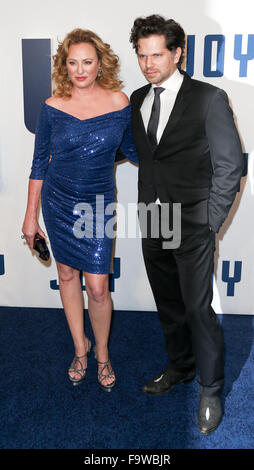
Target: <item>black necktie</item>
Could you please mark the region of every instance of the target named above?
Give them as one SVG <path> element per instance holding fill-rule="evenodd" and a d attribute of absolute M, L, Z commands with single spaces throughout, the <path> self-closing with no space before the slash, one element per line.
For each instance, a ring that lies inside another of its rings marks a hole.
<path fill-rule="evenodd" d="M 147 131 L 147 135 L 152 147 L 153 151 L 156 149 L 157 145 L 157 132 L 159 120 L 160 112 L 160 94 L 166 89 L 162 87 L 155 87 L 154 90 L 154 100 L 153 104 L 150 118 L 148 124 Z"/>

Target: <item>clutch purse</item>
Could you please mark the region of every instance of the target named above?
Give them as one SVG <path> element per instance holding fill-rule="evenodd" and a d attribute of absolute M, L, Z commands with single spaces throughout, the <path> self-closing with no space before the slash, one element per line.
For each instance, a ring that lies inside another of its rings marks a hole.
<path fill-rule="evenodd" d="M 34 243 L 33 248 L 35 250 L 39 253 L 39 256 L 42 260 L 47 261 L 48 261 L 50 257 L 50 253 L 45 240 L 38 232 L 35 235 L 34 239 Z"/>

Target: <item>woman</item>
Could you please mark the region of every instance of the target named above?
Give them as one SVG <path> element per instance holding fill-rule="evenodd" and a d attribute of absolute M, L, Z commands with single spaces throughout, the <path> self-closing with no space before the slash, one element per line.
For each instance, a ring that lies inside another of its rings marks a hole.
<path fill-rule="evenodd" d="M 105 228 L 108 218 L 103 211 L 95 215 L 97 198 L 104 202 L 104 207 L 114 201 L 114 180 L 113 169 L 116 151 L 120 146 L 122 153 L 137 163 L 137 157 L 130 130 L 130 107 L 128 97 L 120 91 L 121 81 L 117 78 L 118 68 L 118 58 L 113 53 L 109 45 L 104 43 L 98 36 L 89 30 L 75 29 L 61 43 L 54 58 L 54 70 L 53 75 L 56 85 L 53 95 L 42 105 L 37 128 L 32 169 L 30 176 L 27 209 L 22 230 L 29 246 L 33 248 L 33 242 L 36 232 L 46 238 L 37 221 L 38 202 L 41 194 L 43 216 L 58 270 L 61 299 L 74 343 L 75 355 L 68 372 L 70 379 L 74 385 L 80 384 L 86 376 L 87 358 L 91 349 L 91 342 L 84 333 L 83 311 L 84 306 L 79 274 L 80 270 L 84 271 L 89 314 L 96 342 L 95 354 L 98 362 L 98 381 L 104 390 L 110 391 L 115 384 L 115 377 L 108 355 L 108 340 L 110 328 L 112 304 L 108 286 L 108 279 L 112 250 L 112 238 L 105 233 Z M 96 217 L 96 228 L 92 223 Z M 92 213 L 86 208 L 92 208 Z"/>

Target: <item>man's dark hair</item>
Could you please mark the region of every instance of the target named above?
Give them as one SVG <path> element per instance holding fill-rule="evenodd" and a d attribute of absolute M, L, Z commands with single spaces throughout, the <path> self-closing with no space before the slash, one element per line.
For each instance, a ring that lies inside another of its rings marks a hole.
<path fill-rule="evenodd" d="M 171 51 L 176 50 L 177 46 L 182 49 L 182 53 L 178 63 L 178 68 L 180 68 L 183 60 L 183 54 L 185 47 L 185 35 L 184 31 L 180 25 L 172 19 L 166 19 L 159 15 L 152 15 L 147 17 L 138 17 L 134 22 L 133 26 L 131 30 L 130 41 L 135 49 L 136 53 L 138 52 L 138 40 L 141 38 L 145 38 L 151 35 L 164 35 L 166 42 L 166 47 Z"/>

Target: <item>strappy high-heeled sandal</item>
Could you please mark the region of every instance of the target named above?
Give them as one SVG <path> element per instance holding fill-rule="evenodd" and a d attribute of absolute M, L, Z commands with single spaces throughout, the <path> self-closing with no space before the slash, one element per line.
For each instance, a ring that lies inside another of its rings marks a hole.
<path fill-rule="evenodd" d="M 82 383 L 86 376 L 87 366 L 87 358 L 89 357 L 91 350 L 91 342 L 92 341 L 88 340 L 88 347 L 87 351 L 84 355 L 80 356 L 75 356 L 68 371 L 69 378 L 73 385 L 74 386 L 76 386 Z M 86 358 L 86 368 L 83 367 L 81 360 L 81 359 Z M 77 378 L 71 377 L 70 373 L 80 374 L 78 375 L 81 377 Z M 77 368 L 77 366 L 78 365 L 81 367 Z"/>
<path fill-rule="evenodd" d="M 101 387 L 104 391 L 110 392 L 115 385 L 116 381 L 115 377 L 114 379 L 111 383 L 107 384 L 103 384 L 103 382 L 104 380 L 113 376 L 114 378 L 114 372 L 112 368 L 109 364 L 109 359 L 105 362 L 101 362 L 97 360 L 96 349 L 96 347 L 94 347 L 94 355 L 96 360 L 98 364 L 100 364 L 104 365 L 104 366 L 98 374 L 98 381 Z M 105 370 L 105 374 L 104 372 Z M 106 372 L 107 370 L 107 374 Z"/>

